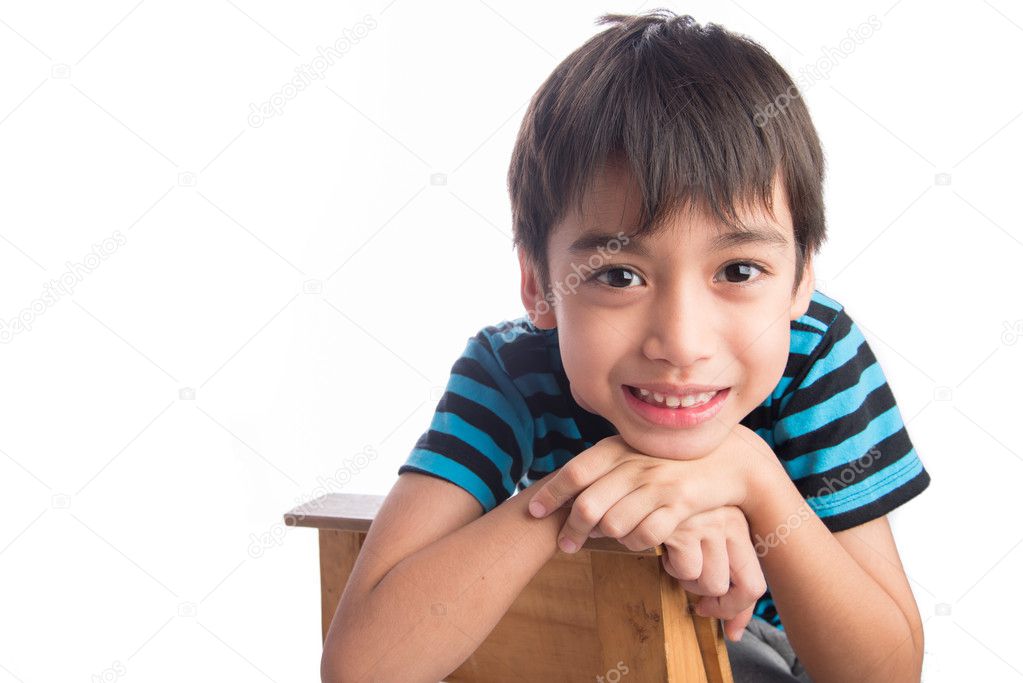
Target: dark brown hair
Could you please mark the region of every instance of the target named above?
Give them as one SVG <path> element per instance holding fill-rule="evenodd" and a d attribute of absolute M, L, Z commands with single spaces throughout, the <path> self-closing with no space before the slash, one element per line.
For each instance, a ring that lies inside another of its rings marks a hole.
<path fill-rule="evenodd" d="M 595 24 L 613 24 L 564 58 L 535 93 L 521 125 L 511 158 L 508 181 L 513 217 L 514 247 L 520 246 L 540 272 L 544 292 L 551 290 L 547 256 L 548 236 L 575 201 L 581 214 L 584 194 L 603 165 L 615 161 L 626 162 L 641 191 L 642 224 L 628 234 L 636 236 L 656 230 L 668 215 L 681 207 L 694 208 L 737 231 L 747 229 L 736 213 L 736 206 L 771 206 L 774 175 L 780 173 L 793 221 L 796 244 L 796 292 L 807 256 L 816 253 L 826 238 L 823 186 L 825 160 L 811 117 L 792 79 L 771 55 L 754 40 L 712 23 L 702 26 L 689 16 L 659 8 L 641 15 L 604 14 Z"/>

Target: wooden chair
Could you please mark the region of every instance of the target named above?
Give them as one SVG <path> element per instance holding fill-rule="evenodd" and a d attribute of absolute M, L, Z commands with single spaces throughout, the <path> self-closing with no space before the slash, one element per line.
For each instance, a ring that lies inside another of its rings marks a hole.
<path fill-rule="evenodd" d="M 624 677 L 630 682 L 683 682 L 732 683 L 721 620 L 697 615 L 690 609 L 691 597 L 663 568 L 659 556 L 665 552 L 664 546 L 640 552 L 630 551 L 613 538 L 588 539 L 581 550 L 573 554 L 557 553 L 527 585 L 498 624 L 473 655 L 445 679 L 449 682 L 592 681 L 615 683 Z M 370 526 L 385 497 L 380 496 L 333 493 L 298 506 L 284 516 L 285 525 L 317 528 L 319 532 L 322 639 L 326 635 L 341 595 Z"/>

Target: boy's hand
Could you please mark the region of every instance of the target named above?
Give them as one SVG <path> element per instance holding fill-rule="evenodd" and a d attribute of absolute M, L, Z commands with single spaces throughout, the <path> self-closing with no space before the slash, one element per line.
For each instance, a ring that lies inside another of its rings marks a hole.
<path fill-rule="evenodd" d="M 754 611 L 757 601 L 765 592 L 767 587 L 758 558 L 751 542 L 747 520 L 741 509 L 735 506 L 726 506 L 697 514 L 684 521 L 664 543 L 668 553 L 662 556 L 662 563 L 667 573 L 676 578 L 687 592 L 703 596 L 694 606 L 697 614 L 724 619 L 725 634 L 733 641 L 739 640 Z"/>
<path fill-rule="evenodd" d="M 615 538 L 631 550 L 637 551 L 663 544 L 684 521 L 700 513 L 731 505 L 741 508 L 750 503 L 752 481 L 763 466 L 765 450 L 771 449 L 755 432 L 738 423 L 719 447 L 706 456 L 693 460 L 674 460 L 655 457 L 634 451 L 619 435 L 607 437 L 574 457 L 532 496 L 529 508 L 534 517 L 543 517 L 555 509 L 570 504 L 572 509 L 560 536 L 559 545 L 564 552 L 576 552 L 598 524 L 602 535 Z"/>

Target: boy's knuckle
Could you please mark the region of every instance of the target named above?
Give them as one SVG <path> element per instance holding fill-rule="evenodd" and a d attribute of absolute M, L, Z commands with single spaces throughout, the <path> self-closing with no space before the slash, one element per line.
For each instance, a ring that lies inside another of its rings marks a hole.
<path fill-rule="evenodd" d="M 644 538 L 644 541 L 647 545 L 647 547 L 656 547 L 662 545 L 664 541 L 663 534 L 659 534 L 654 530 L 650 530 Z"/>
<path fill-rule="evenodd" d="M 575 508 L 580 522 L 584 525 L 591 528 L 597 526 L 601 521 L 601 515 L 595 503 L 584 498 L 576 500 Z"/>
<path fill-rule="evenodd" d="M 724 524 L 725 528 L 733 534 L 745 536 L 748 534 L 748 524 L 745 516 L 740 513 L 737 515 L 729 515 Z"/>
<path fill-rule="evenodd" d="M 600 523 L 606 534 L 609 538 L 620 539 L 627 534 L 620 524 L 616 524 L 613 520 L 602 520 Z"/>
<path fill-rule="evenodd" d="M 705 587 L 699 583 L 699 572 L 691 567 L 682 567 L 679 572 L 680 576 L 683 580 L 694 582 L 698 588 L 700 593 L 704 595 Z"/>
<path fill-rule="evenodd" d="M 723 581 L 719 579 L 710 579 L 703 582 L 705 594 L 715 597 L 719 597 L 723 596 L 727 593 L 728 587 L 727 581 Z"/>
<path fill-rule="evenodd" d="M 577 465 L 572 467 L 572 463 L 567 463 L 562 470 L 562 474 L 565 481 L 573 490 L 577 489 L 583 486 L 586 474 L 581 466 Z"/>
<path fill-rule="evenodd" d="M 644 549 L 647 546 L 643 546 L 635 537 L 630 535 L 622 539 L 620 539 L 622 544 L 628 549 L 632 551 L 637 552 Z"/>
<path fill-rule="evenodd" d="M 654 547 L 660 543 L 659 537 L 653 531 L 643 528 L 641 528 L 634 533 L 633 536 L 638 546 L 637 550 L 639 550 Z"/>

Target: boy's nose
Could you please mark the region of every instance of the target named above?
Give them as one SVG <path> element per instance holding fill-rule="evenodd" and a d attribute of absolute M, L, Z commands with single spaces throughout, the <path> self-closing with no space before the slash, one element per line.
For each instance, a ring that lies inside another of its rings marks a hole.
<path fill-rule="evenodd" d="M 645 355 L 652 360 L 665 360 L 677 367 L 688 367 L 713 355 L 717 341 L 716 323 L 713 314 L 701 295 L 694 293 L 680 293 L 662 298 L 648 322 L 643 347 Z"/>

